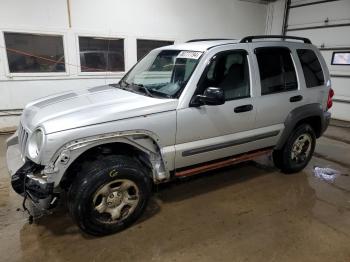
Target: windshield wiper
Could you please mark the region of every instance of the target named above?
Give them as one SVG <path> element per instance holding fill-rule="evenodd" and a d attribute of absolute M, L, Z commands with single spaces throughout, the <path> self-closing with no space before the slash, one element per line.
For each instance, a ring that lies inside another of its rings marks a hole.
<path fill-rule="evenodd" d="M 133 83 L 131 85 L 143 90 L 144 90 L 145 94 L 146 94 L 151 97 L 154 97 L 152 93 L 150 92 L 148 88 L 141 84 L 137 84 Z"/>
<path fill-rule="evenodd" d="M 122 80 L 118 81 L 120 82 L 116 84 L 110 84 L 111 86 L 125 90 L 132 92 L 136 92 L 138 93 L 140 91 L 133 89 L 135 88 L 130 88 L 130 86 L 133 87 L 137 87 L 138 89 L 142 89 L 146 95 L 151 97 L 155 97 L 154 93 L 158 96 L 169 98 L 171 97 L 161 92 L 157 92 L 156 90 L 151 90 L 141 84 L 131 83 L 131 84 L 122 79 Z"/>
<path fill-rule="evenodd" d="M 130 85 L 126 80 L 122 79 L 121 79 L 119 83 L 121 87 L 123 83 L 124 87 L 128 87 Z"/>
<path fill-rule="evenodd" d="M 110 84 L 108 85 L 112 86 L 116 88 L 119 88 L 125 90 L 129 89 L 127 88 L 130 84 L 125 81 L 126 80 L 121 80 L 117 83 Z"/>

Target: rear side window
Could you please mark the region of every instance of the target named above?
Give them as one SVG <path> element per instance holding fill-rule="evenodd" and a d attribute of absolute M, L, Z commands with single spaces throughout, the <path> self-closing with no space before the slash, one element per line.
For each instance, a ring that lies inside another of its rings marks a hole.
<path fill-rule="evenodd" d="M 290 50 L 286 48 L 276 47 L 267 47 L 265 48 L 259 48 L 255 49 L 257 59 L 260 73 L 261 87 L 261 94 L 264 95 L 293 90 L 297 90 L 298 86 L 296 74 L 293 62 L 291 56 Z"/>
<path fill-rule="evenodd" d="M 306 85 L 308 88 L 323 85 L 324 83 L 324 75 L 319 61 L 314 51 L 306 49 L 298 49 L 297 52 L 299 58 L 301 63 L 305 79 Z"/>

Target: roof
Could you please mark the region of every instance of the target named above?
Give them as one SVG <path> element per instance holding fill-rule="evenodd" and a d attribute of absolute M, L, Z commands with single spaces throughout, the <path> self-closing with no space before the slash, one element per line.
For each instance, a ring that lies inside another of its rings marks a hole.
<path fill-rule="evenodd" d="M 261 40 L 265 42 L 290 42 L 291 39 L 294 44 L 297 40 L 307 44 L 311 44 L 310 40 L 306 38 L 294 36 L 269 35 L 258 35 L 256 36 L 248 36 L 238 40 L 236 39 L 207 39 L 190 40 L 189 42 L 177 44 L 160 48 L 161 49 L 189 50 L 190 51 L 205 51 L 212 47 L 228 44 L 246 43 L 250 43 L 254 40 Z"/>
<path fill-rule="evenodd" d="M 194 51 L 206 51 L 207 49 L 212 47 L 215 46 L 226 44 L 231 44 L 229 43 L 235 44 L 239 42 L 241 40 L 213 40 L 211 41 L 201 41 L 195 42 L 181 43 L 169 46 L 163 47 L 165 49 L 187 50 Z"/>

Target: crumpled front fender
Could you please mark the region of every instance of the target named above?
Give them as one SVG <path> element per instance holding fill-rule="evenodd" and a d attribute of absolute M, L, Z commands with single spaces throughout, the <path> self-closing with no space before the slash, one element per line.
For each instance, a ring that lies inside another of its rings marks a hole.
<path fill-rule="evenodd" d="M 43 172 L 47 175 L 50 182 L 54 182 L 55 186 L 58 185 L 68 169 L 80 155 L 90 149 L 101 145 L 113 143 L 123 143 L 128 144 L 143 152 L 147 155 L 149 161 L 152 165 L 153 175 L 153 181 L 157 183 L 169 180 L 170 178 L 170 172 L 167 170 L 163 160 L 161 151 L 157 143 L 157 139 L 155 135 L 149 132 L 141 130 L 143 131 L 133 131 L 121 132 L 99 135 L 75 140 L 66 144 L 59 149 L 51 159 L 50 163 L 45 168 Z"/>

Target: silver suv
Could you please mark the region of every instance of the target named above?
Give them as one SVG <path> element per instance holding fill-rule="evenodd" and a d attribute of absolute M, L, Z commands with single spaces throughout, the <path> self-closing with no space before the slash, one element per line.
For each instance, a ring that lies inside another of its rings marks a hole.
<path fill-rule="evenodd" d="M 116 84 L 63 93 L 37 100 L 28 104 L 23 112 L 18 130 L 7 142 L 7 159 L 13 189 L 43 211 L 54 207 L 62 192 L 66 192 L 67 205 L 71 215 L 81 229 L 89 234 L 102 235 L 113 233 L 129 226 L 143 213 L 152 190 L 152 185 L 195 174 L 252 159 L 263 154 L 272 153 L 275 166 L 285 173 L 295 173 L 304 168 L 312 156 L 317 138 L 323 134 L 329 123 L 333 92 L 330 86 L 330 76 L 325 62 L 317 48 L 308 39 L 296 37 L 268 36 L 252 36 L 237 40 L 215 39 L 194 40 L 181 44 L 159 48 L 152 51 L 139 62 Z"/>

